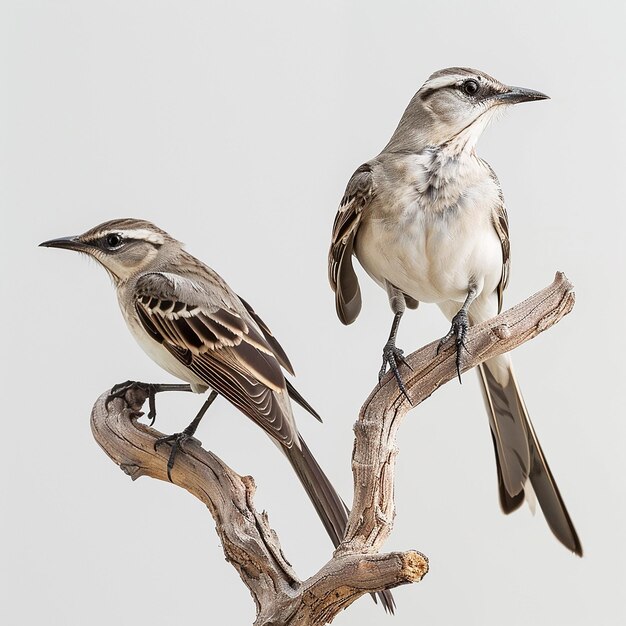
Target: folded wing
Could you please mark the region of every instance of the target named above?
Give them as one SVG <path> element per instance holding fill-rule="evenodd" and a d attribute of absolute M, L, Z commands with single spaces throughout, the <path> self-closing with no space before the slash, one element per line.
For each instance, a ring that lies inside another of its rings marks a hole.
<path fill-rule="evenodd" d="M 231 303 L 212 298 L 211 286 L 198 279 L 156 272 L 142 276 L 137 283 L 135 307 L 142 324 L 148 333 L 209 386 L 222 395 L 285 447 L 300 446 L 288 397 L 286 383 L 282 373 L 279 359 L 254 321 L 243 308 L 238 310 L 234 294 Z"/>
<path fill-rule="evenodd" d="M 352 259 L 355 238 L 360 224 L 363 210 L 369 205 L 374 193 L 374 186 L 371 165 L 365 164 L 358 168 L 349 181 L 334 222 L 331 245 L 328 257 L 328 271 L 329 281 L 334 292 L 337 314 L 342 323 L 349 324 L 355 320 L 361 310 L 361 294 L 357 276 L 354 270 Z"/>

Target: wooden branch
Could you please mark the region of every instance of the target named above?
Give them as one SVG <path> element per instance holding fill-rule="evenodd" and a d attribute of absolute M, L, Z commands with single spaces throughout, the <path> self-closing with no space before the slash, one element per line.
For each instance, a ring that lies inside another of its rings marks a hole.
<path fill-rule="evenodd" d="M 392 528 L 395 512 L 393 493 L 397 430 L 403 415 L 456 375 L 453 347 L 447 348 L 437 355 L 435 342 L 406 357 L 411 369 L 404 368 L 403 374 L 411 400 L 411 406 L 399 392 L 395 380 L 389 376 L 372 393 L 361 410 L 355 429 L 355 445 L 353 453 L 354 501 L 345 538 L 329 562 L 308 580 L 300 581 L 283 554 L 276 534 L 270 527 L 267 515 L 256 511 L 253 501 L 255 486 L 252 477 L 238 475 L 216 456 L 200 447 L 199 442 L 189 442 L 177 457 L 172 473 L 172 481 L 204 502 L 211 512 L 227 559 L 236 569 L 253 596 L 257 610 L 256 625 L 322 626 L 362 595 L 421 580 L 428 570 L 427 558 L 415 551 L 378 554 L 379 550 Z M 169 447 L 163 446 L 155 452 L 154 443 L 161 433 L 136 421 L 147 394 L 139 390 L 133 390 L 106 405 L 107 391 L 97 400 L 91 415 L 92 431 L 96 440 L 110 458 L 135 480 L 142 475 L 167 481 L 166 465 Z M 563 274 L 558 274 L 553 284 L 510 310 L 485 323 L 471 328 L 466 339 L 468 353 L 464 354 L 464 371 L 487 359 L 512 349 L 553 325 L 572 309 L 574 301 L 572 287 Z"/>
<path fill-rule="evenodd" d="M 173 483 L 188 491 L 204 503 L 211 513 L 227 559 L 237 570 L 243 581 L 251 591 L 258 610 L 275 603 L 286 604 L 297 595 L 301 582 L 283 555 L 276 535 L 270 527 L 266 514 L 255 511 L 253 503 L 255 484 L 251 476 L 239 476 L 215 455 L 205 450 L 195 440 L 187 443 L 177 456 L 172 475 Z M 106 401 L 110 392 L 105 392 L 98 400 L 93 409 L 91 419 L 92 432 L 96 440 L 110 458 L 134 480 L 144 475 L 168 482 L 166 465 L 170 447 L 164 446 L 154 449 L 156 439 L 164 435 L 154 429 L 137 421 L 139 410 L 147 398 L 147 394 L 138 388 L 127 392 L 125 400 L 119 399 L 112 400 L 107 408 Z"/>
<path fill-rule="evenodd" d="M 353 453 L 354 501 L 344 541 L 338 553 L 377 552 L 391 531 L 395 515 L 394 488 L 395 459 L 398 451 L 395 444 L 397 431 L 404 415 L 427 398 L 442 385 L 456 377 L 456 349 L 453 341 L 437 355 L 438 340 L 409 355 L 406 360 L 411 369 L 403 367 L 401 372 L 411 401 L 410 405 L 399 389 L 393 376 L 390 372 L 364 403 L 355 427 L 355 445 Z M 463 354 L 462 371 L 466 371 L 488 359 L 512 350 L 555 324 L 573 308 L 575 299 L 572 285 L 563 273 L 557 273 L 552 284 L 521 303 L 490 320 L 470 328 L 466 338 L 467 351 Z"/>

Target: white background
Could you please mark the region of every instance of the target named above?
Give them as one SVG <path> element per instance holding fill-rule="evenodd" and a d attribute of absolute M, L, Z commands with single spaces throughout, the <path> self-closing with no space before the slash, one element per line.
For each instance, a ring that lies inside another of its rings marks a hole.
<path fill-rule="evenodd" d="M 326 419 L 323 427 L 298 411 L 300 428 L 342 494 L 351 494 L 352 426 L 361 403 L 374 385 L 391 317 L 384 293 L 363 277 L 364 309 L 357 323 L 345 329 L 336 318 L 326 275 L 326 254 L 335 210 L 351 172 L 383 147 L 412 95 L 431 72 L 453 64 L 480 68 L 504 82 L 545 91 L 553 100 L 519 106 L 487 131 L 478 149 L 500 176 L 510 214 L 513 263 L 506 304 L 513 304 L 550 283 L 556 270 L 564 270 L 576 286 L 577 306 L 558 326 L 516 351 L 514 358 L 530 412 L 585 548 L 583 560 L 568 553 L 551 535 L 541 515 L 522 510 L 507 518 L 499 512 L 491 437 L 475 376 L 450 384 L 409 415 L 399 434 L 396 526 L 386 548 L 421 550 L 431 558 L 431 572 L 421 584 L 397 589 L 398 615 L 390 619 L 366 597 L 337 618 L 336 624 L 603 625 L 624 624 L 625 545 L 624 278 L 624 4 L 620 2 L 284 2 L 62 1 L 0 2 L 0 205 L 2 209 L 2 480 L 0 617 L 5 624 L 248 624 L 255 618 L 251 598 L 223 556 L 207 510 L 182 490 L 146 478 L 133 484 L 96 446 L 88 426 L 94 399 L 112 384 L 130 378 L 153 381 L 170 380 L 136 347 L 124 326 L 105 272 L 71 253 L 35 247 L 44 239 L 81 232 L 110 217 L 148 218 L 188 244 L 188 249 L 220 272 L 264 316 L 295 363 L 298 387 Z M 329 558 L 331 545 L 295 477 L 263 433 L 221 399 L 205 419 L 198 437 L 239 472 L 254 474 L 258 484 L 257 506 L 268 509 L 285 551 L 302 578 L 313 573 Z M 434 306 L 406 315 L 398 344 L 411 350 L 444 334 L 449 325 Z M 159 397 L 161 431 L 181 430 L 200 406 L 201 397 Z"/>

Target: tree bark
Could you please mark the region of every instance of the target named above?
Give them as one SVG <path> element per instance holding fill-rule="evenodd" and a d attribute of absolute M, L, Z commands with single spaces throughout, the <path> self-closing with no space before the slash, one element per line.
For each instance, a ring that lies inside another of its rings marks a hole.
<path fill-rule="evenodd" d="M 273 625 L 322 626 L 362 595 L 421 580 L 428 570 L 428 558 L 414 550 L 381 554 L 379 550 L 392 530 L 395 515 L 394 482 L 397 431 L 404 415 L 456 375 L 454 341 L 436 354 L 436 341 L 409 355 L 402 372 L 411 402 L 401 393 L 393 376 L 388 374 L 364 403 L 355 426 L 355 441 L 352 460 L 354 483 L 353 504 L 344 540 L 327 563 L 309 579 L 301 581 L 283 554 L 276 533 L 271 529 L 267 515 L 256 511 L 253 501 L 255 486 L 252 476 L 239 476 L 220 459 L 193 440 L 178 454 L 172 474 L 173 483 L 185 489 L 206 504 L 215 522 L 226 558 L 236 569 L 254 599 L 257 612 L 255 626 Z M 96 440 L 110 458 L 134 479 L 145 476 L 167 481 L 168 445 L 154 450 L 154 442 L 163 434 L 136 420 L 147 395 L 142 391 L 135 389 L 107 404 L 108 390 L 97 400 L 91 415 L 92 431 Z M 466 340 L 467 351 L 463 355 L 463 371 L 469 370 L 485 360 L 511 350 L 557 323 L 575 305 L 572 284 L 559 272 L 552 284 L 523 302 L 490 320 L 470 328 Z"/>

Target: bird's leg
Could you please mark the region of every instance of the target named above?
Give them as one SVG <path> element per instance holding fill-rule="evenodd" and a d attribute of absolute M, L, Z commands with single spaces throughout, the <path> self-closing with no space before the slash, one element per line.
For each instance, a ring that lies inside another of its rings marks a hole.
<path fill-rule="evenodd" d="M 437 347 L 437 354 L 446 342 L 454 336 L 456 347 L 456 367 L 459 381 L 461 384 L 461 373 L 462 349 L 468 350 L 465 344 L 465 337 L 469 328 L 468 309 L 477 296 L 478 292 L 476 285 L 469 285 L 467 296 L 461 308 L 452 319 L 451 327 L 447 334 L 441 339 Z"/>
<path fill-rule="evenodd" d="M 155 397 L 156 393 L 167 391 L 181 391 L 192 392 L 190 384 L 155 384 L 129 380 L 125 382 L 117 384 L 112 387 L 111 392 L 107 398 L 105 405 L 107 409 L 109 404 L 113 399 L 120 398 L 124 398 L 127 392 L 131 390 L 139 390 L 143 391 L 147 394 L 149 407 L 148 418 L 152 427 L 156 418 L 156 412 Z"/>
<path fill-rule="evenodd" d="M 168 479 L 171 483 L 171 471 L 174 465 L 175 459 L 179 449 L 182 449 L 185 442 L 193 437 L 201 420 L 218 395 L 216 391 L 211 391 L 209 396 L 192 422 L 181 432 L 159 438 L 154 443 L 155 452 L 160 444 L 171 443 L 172 445 L 167 464 L 167 473 Z"/>
<path fill-rule="evenodd" d="M 403 351 L 396 346 L 396 338 L 400 322 L 406 306 L 403 293 L 391 284 L 387 282 L 386 286 L 391 307 L 394 313 L 394 317 L 389 337 L 384 347 L 382 356 L 383 360 L 381 368 L 379 372 L 379 383 L 385 374 L 388 366 L 394 374 L 399 388 L 409 402 L 411 401 L 407 391 L 399 371 L 398 364 L 401 363 L 410 368 L 404 357 Z"/>

